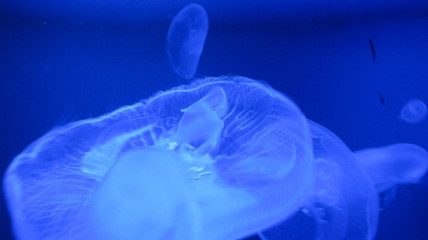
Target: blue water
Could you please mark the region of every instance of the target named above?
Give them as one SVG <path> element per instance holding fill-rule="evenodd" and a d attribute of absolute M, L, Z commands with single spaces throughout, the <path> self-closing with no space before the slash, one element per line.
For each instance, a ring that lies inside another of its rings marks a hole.
<path fill-rule="evenodd" d="M 214 4 L 205 7 L 210 19 L 210 28 L 196 76 L 217 76 L 227 74 L 237 74 L 265 81 L 275 88 L 291 97 L 308 117 L 332 130 L 353 150 L 407 141 L 428 148 L 428 120 L 413 125 L 400 120 L 401 107 L 410 99 L 417 98 L 427 103 L 428 97 L 428 10 L 426 5 L 407 5 L 402 8 L 397 0 L 397 6 L 372 6 L 368 3 L 360 8 L 354 5 L 338 7 L 333 11 L 318 12 L 315 7 L 305 11 L 298 7 L 301 15 L 290 13 L 286 5 L 279 7 L 260 7 L 266 10 L 265 14 L 256 11 L 258 7 L 236 4 L 225 10 L 225 18 L 221 15 L 224 3 Z M 184 83 L 173 73 L 165 47 L 169 24 L 173 17 L 186 3 L 175 2 L 164 10 L 158 6 L 144 18 L 136 11 L 146 9 L 127 7 L 125 3 L 119 8 L 104 6 L 89 8 L 77 4 L 59 8 L 53 3 L 45 6 L 21 1 L 22 5 L 5 2 L 0 5 L 0 59 L 1 163 L 2 174 L 12 158 L 19 153 L 30 143 L 52 128 L 73 121 L 97 116 L 148 97 L 158 90 L 164 90 Z M 377 239 L 426 239 L 428 235 L 428 179 L 426 176 L 419 185 L 399 186 L 394 197 L 381 212 Z M 11 239 L 10 222 L 2 197 L 1 204 L 1 239 Z M 284 14 L 278 14 L 283 8 Z"/>

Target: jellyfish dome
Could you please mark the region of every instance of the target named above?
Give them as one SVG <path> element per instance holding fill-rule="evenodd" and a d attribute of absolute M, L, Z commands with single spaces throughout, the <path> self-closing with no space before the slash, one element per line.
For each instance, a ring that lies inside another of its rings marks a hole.
<path fill-rule="evenodd" d="M 183 79 L 191 79 L 195 75 L 199 63 L 199 59 L 202 53 L 209 26 L 208 16 L 203 7 L 197 4 L 192 3 L 181 10 L 174 18 L 169 29 L 167 37 L 167 52 L 169 56 L 170 62 L 173 67 L 175 73 Z"/>
<path fill-rule="evenodd" d="M 311 194 L 316 177 L 310 129 L 305 117 L 290 99 L 266 85 L 243 77 L 230 76 L 198 80 L 190 84 L 159 93 L 148 99 L 93 119 L 79 121 L 52 130 L 29 146 L 12 161 L 4 177 L 4 188 L 16 239 L 137 239 L 200 240 L 236 239 L 250 235 L 267 228 L 296 212 Z"/>
<path fill-rule="evenodd" d="M 402 107 L 400 117 L 403 120 L 409 123 L 418 123 L 424 120 L 427 114 L 427 107 L 424 102 L 419 99 L 411 99 Z"/>

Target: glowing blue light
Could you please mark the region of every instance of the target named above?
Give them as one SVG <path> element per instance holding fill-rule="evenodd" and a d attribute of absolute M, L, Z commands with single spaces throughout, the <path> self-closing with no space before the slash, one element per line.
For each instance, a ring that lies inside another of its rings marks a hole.
<path fill-rule="evenodd" d="M 190 5 L 181 10 L 174 18 L 169 29 L 167 40 L 167 50 L 170 60 L 175 72 L 184 79 L 190 79 L 195 75 L 208 31 L 208 18 L 207 14 L 202 6 L 195 4 L 190 4 Z"/>

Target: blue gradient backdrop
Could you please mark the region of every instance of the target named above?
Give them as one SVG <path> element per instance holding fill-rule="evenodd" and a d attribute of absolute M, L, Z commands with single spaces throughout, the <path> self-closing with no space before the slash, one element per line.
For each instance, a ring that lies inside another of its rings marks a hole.
<path fill-rule="evenodd" d="M 401 142 L 415 143 L 428 149 L 428 120 L 418 124 L 408 124 L 398 119 L 402 105 L 410 98 L 418 98 L 428 103 L 428 3 L 424 1 L 365 1 L 323 1 L 322 5 L 316 1 L 232 1 L 194 1 L 205 7 L 210 19 L 210 27 L 197 76 L 216 76 L 226 74 L 236 74 L 263 80 L 295 100 L 307 117 L 327 127 L 344 140 L 352 150 Z M 2 174 L 13 157 L 19 153 L 30 143 L 53 127 L 77 120 L 97 116 L 148 97 L 154 92 L 182 84 L 174 75 L 169 65 L 165 47 L 168 28 L 173 16 L 191 1 L 41 1 L 0 1 L 0 170 Z M 411 239 L 416 240 L 428 239 L 428 178 L 424 177 L 422 184 L 399 187 L 394 201 L 381 213 L 377 240 Z M 0 239 L 12 239 L 8 215 L 2 195 L 0 202 Z M 376 56 L 372 57 L 371 40 Z"/>

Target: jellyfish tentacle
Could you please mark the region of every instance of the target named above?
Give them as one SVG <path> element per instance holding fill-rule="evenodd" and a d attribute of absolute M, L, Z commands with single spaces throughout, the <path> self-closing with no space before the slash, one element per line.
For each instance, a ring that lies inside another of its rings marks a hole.
<path fill-rule="evenodd" d="M 177 155 L 172 152 L 154 148 L 146 148 L 142 150 L 132 150 L 122 155 L 105 177 L 102 183 L 95 192 L 88 208 L 89 220 L 93 230 L 91 233 L 95 239 L 106 239 L 111 240 L 144 238 L 145 239 L 192 239 L 196 240 L 199 231 L 198 218 L 199 210 L 191 197 L 189 185 L 186 181 L 184 168 L 177 159 Z M 181 219 L 177 223 L 176 219 Z"/>

